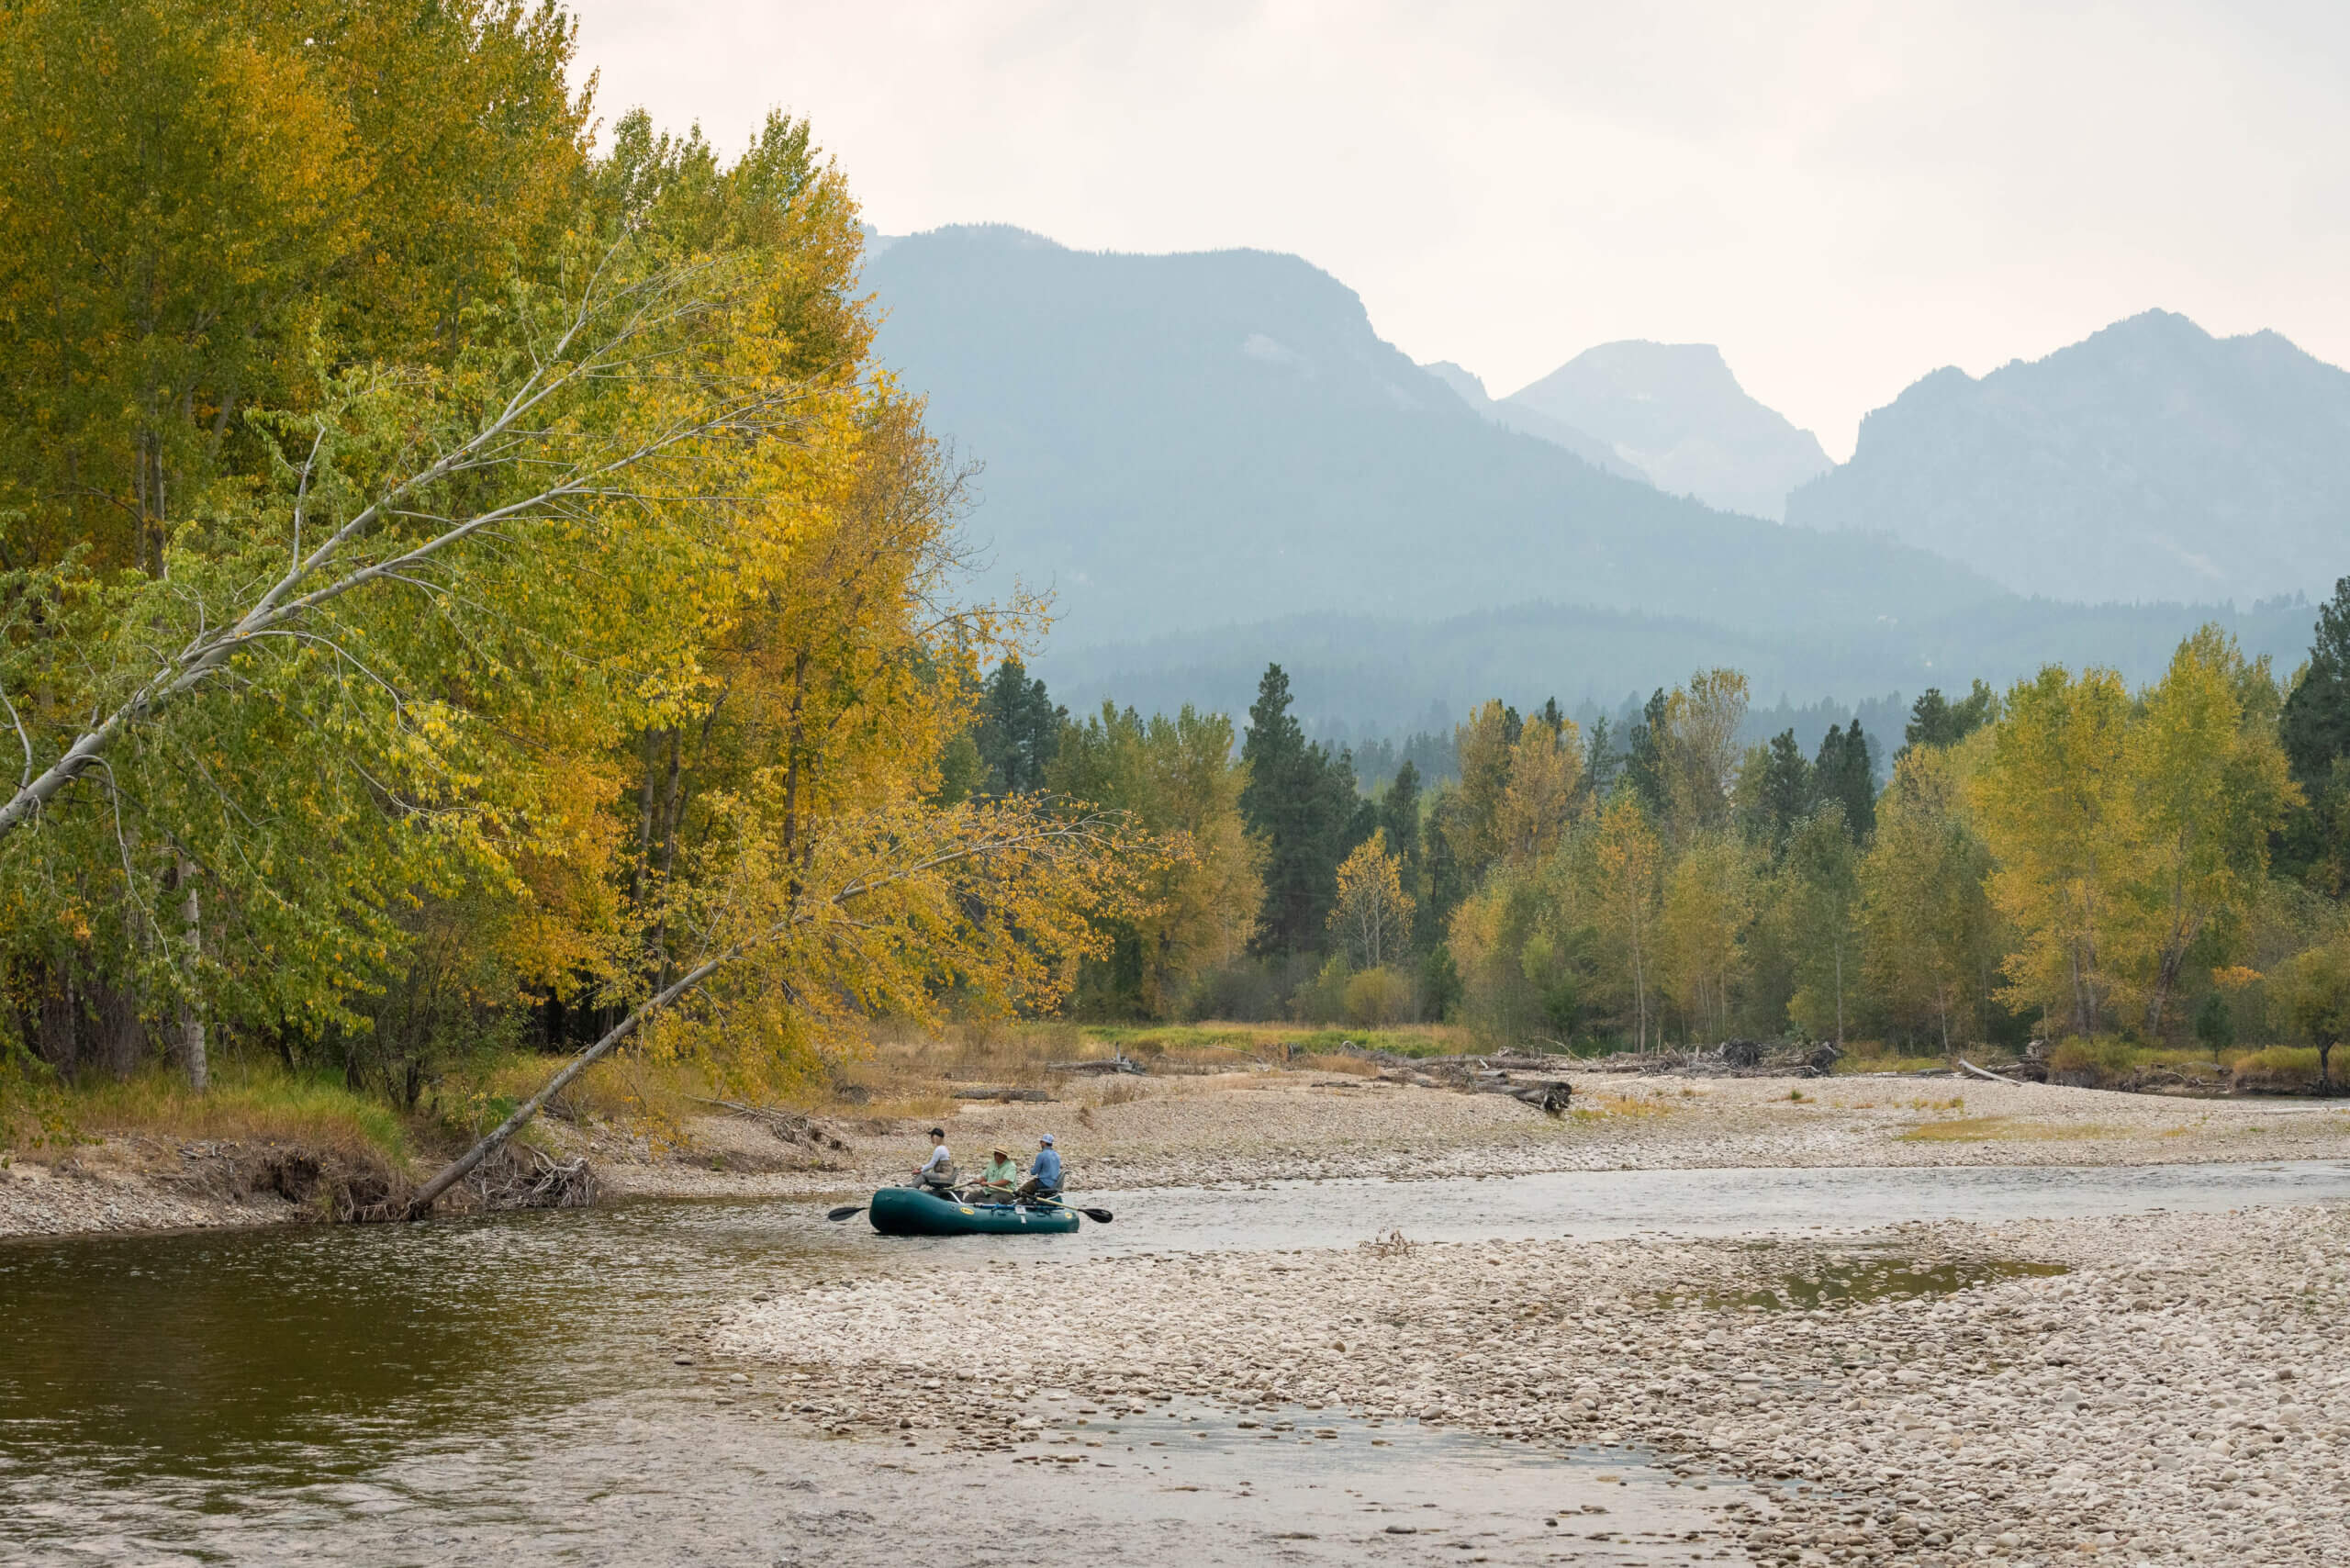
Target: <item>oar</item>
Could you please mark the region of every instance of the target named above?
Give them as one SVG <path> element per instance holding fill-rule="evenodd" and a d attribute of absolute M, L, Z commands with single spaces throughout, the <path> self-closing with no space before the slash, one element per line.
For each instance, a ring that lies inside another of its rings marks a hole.
<path fill-rule="evenodd" d="M 826 1218 L 830 1221 L 837 1222 L 845 1220 L 863 1211 L 867 1205 L 860 1204 L 837 1207 L 827 1212 Z"/>
<path fill-rule="evenodd" d="M 1052 1207 L 1071 1208 L 1098 1224 L 1108 1224 L 1113 1222 L 1113 1212 L 1103 1208 L 1085 1207 L 1069 1204 L 1058 1199 L 1046 1200 Z"/>

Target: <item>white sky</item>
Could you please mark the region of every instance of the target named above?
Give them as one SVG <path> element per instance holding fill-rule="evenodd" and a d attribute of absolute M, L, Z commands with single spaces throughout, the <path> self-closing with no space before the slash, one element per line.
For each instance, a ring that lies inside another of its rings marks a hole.
<path fill-rule="evenodd" d="M 1080 3 L 865 0 L 572 0 L 606 118 L 640 103 L 671 128 L 697 120 L 722 149 L 739 149 L 771 106 L 810 117 L 879 230 L 899 234 L 960 221 L 1010 221 L 1076 247 L 1151 252 L 1249 246 L 1299 252 L 1360 293 L 1378 331 L 1418 360 L 1457 359 L 1504 396 L 1595 342 L 1631 337 L 1718 343 L 1746 388 L 1848 456 L 1859 416 L 1944 363 L 1979 374 L 2154 305 L 2184 312 L 2215 333 L 2274 327 L 2323 359 L 2350 364 L 2350 8 L 2293 0 L 1868 4 L 1856 0 L 1609 0 L 1604 4 Z"/>

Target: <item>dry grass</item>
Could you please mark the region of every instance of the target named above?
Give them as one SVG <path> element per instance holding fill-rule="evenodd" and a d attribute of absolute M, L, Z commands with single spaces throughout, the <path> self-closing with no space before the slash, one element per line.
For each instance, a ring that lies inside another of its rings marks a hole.
<path fill-rule="evenodd" d="M 1654 1097 L 1642 1096 L 1636 1093 L 1602 1093 L 1576 1096 L 1568 1115 L 1577 1120 L 1593 1121 L 1609 1117 L 1657 1117 L 1672 1114 L 1678 1106 L 1661 1093 Z"/>
<path fill-rule="evenodd" d="M 408 1130 L 397 1112 L 332 1081 L 295 1077 L 274 1066 L 253 1067 L 228 1061 L 220 1063 L 210 1090 L 199 1095 L 178 1074 L 159 1068 L 119 1081 L 111 1080 L 45 1091 L 38 1122 L 21 1118 L 8 1132 L 10 1151 L 37 1159 L 47 1149 L 62 1153 L 76 1143 L 102 1136 L 140 1137 L 169 1142 L 225 1142 L 298 1146 L 314 1151 L 404 1166 L 408 1153 Z"/>
<path fill-rule="evenodd" d="M 2123 1129 L 2100 1125 L 2048 1123 L 2007 1116 L 1979 1116 L 1941 1120 L 1919 1126 L 1899 1136 L 1906 1141 L 1982 1143 L 1998 1141 L 2062 1141 L 2118 1136 Z"/>
<path fill-rule="evenodd" d="M 2233 1056 L 2232 1062 L 2234 1088 L 2275 1092 L 2305 1093 L 2316 1092 L 2320 1081 L 2319 1052 L 2313 1047 L 2271 1047 Z M 2337 1052 L 2333 1066 L 2334 1085 L 2339 1092 L 2344 1061 L 2350 1061 L 2350 1052 Z"/>

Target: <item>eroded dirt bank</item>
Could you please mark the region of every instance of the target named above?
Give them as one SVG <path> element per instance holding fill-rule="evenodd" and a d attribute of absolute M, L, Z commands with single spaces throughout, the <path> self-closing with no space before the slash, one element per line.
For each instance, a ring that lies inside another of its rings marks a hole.
<path fill-rule="evenodd" d="M 2338 1354 L 2350 1293 L 2350 1212 L 2302 1208 L 2094 1222 L 2056 1219 L 1991 1228 L 1945 1222 L 1824 1240 L 1374 1245 L 1317 1252 L 1166 1256 L 991 1267 L 830 1283 L 743 1304 L 704 1330 L 714 1351 L 768 1364 L 778 1408 L 828 1430 L 870 1432 L 916 1425 L 969 1449 L 1082 1462 L 1077 1413 L 1210 1404 L 1229 1422 L 1278 1404 L 1441 1424 L 1553 1446 L 1621 1441 L 1651 1447 L 1682 1464 L 1775 1484 L 1730 1506 L 1725 1521 L 1757 1561 L 1914 1564 L 2110 1562 L 2336 1563 L 2350 1560 L 2350 1377 Z M 1047 1385 L 1074 1391 L 1058 1424 L 1030 1415 L 1030 1397 Z M 975 1330 L 1044 1317 L 1048 1333 Z"/>

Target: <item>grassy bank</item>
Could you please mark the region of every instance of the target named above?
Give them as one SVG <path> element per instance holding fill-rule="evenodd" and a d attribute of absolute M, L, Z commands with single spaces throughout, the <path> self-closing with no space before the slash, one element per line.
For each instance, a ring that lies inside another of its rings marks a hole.
<path fill-rule="evenodd" d="M 0 1148 L 19 1158 L 39 1158 L 43 1151 L 62 1151 L 95 1137 L 145 1137 L 165 1142 L 229 1142 L 297 1146 L 405 1165 L 414 1147 L 408 1120 L 380 1102 L 331 1081 L 293 1076 L 274 1064 L 256 1066 L 231 1061 L 221 1063 L 207 1092 L 194 1092 L 180 1074 L 159 1066 L 119 1081 L 106 1077 L 73 1085 L 22 1080 L 0 1106 Z"/>

